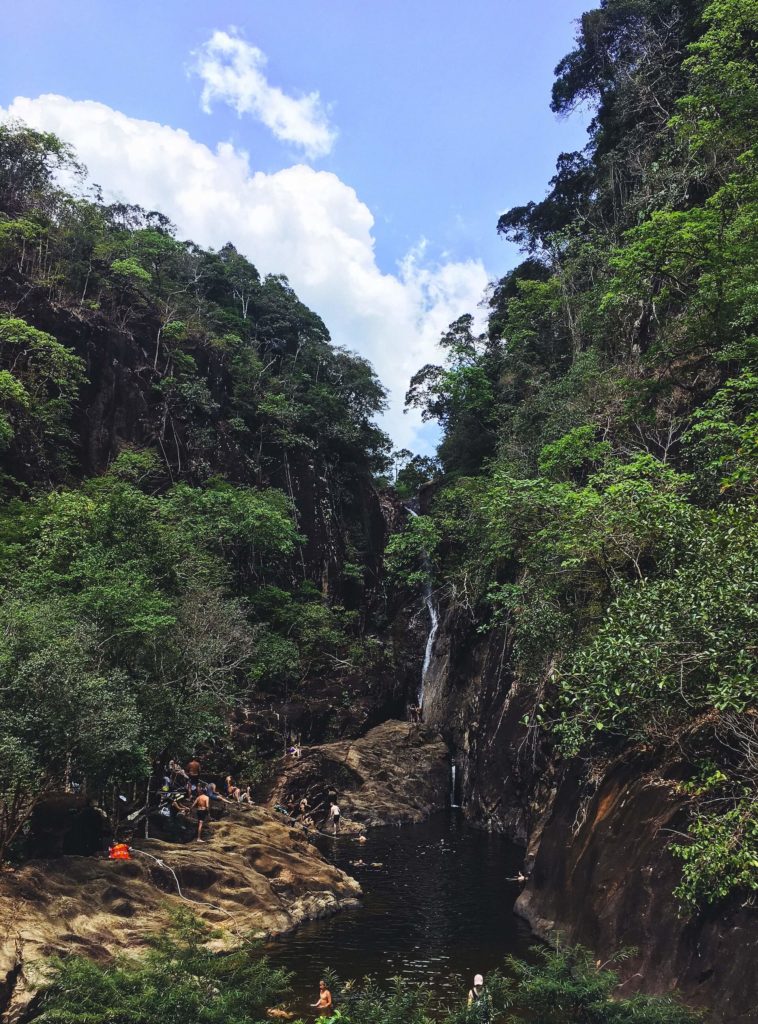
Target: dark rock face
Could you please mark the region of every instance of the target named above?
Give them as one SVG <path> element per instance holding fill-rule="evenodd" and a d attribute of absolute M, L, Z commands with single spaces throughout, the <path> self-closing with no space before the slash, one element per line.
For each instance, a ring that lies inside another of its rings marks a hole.
<path fill-rule="evenodd" d="M 678 883 L 680 867 L 666 847 L 673 833 L 685 825 L 685 802 L 661 772 L 640 757 L 611 764 L 591 797 L 582 797 L 571 772 L 567 772 L 545 816 L 545 823 L 532 847 L 534 861 L 528 884 L 515 907 L 544 938 L 558 930 L 567 941 L 584 943 L 601 954 L 626 946 L 637 947 L 639 955 L 625 972 L 625 990 L 664 993 L 675 989 L 691 1004 L 712 1009 L 715 1019 L 732 1022 L 754 1021 L 758 999 L 758 973 L 752 968 L 758 955 L 758 935 L 753 908 L 741 908 L 738 901 L 689 921 L 680 916 L 672 891 Z"/>
<path fill-rule="evenodd" d="M 459 773 L 465 813 L 474 824 L 506 833 L 517 842 L 526 843 L 532 823 L 532 806 L 547 764 L 540 747 L 535 748 L 532 734 L 520 724 L 533 705 L 535 694 L 514 678 L 509 666 L 508 640 L 494 633 L 483 643 L 472 637 L 468 623 L 448 614 L 444 619 L 437 638 L 425 684 L 424 719 L 426 724 L 441 731 L 450 742 Z"/>
<path fill-rule="evenodd" d="M 526 685 L 512 674 L 507 638 L 496 632 L 479 638 L 469 623 L 448 613 L 441 626 L 426 681 L 425 724 L 440 730 L 450 744 L 459 769 L 463 811 L 474 824 L 504 832 L 525 845 L 527 882 L 515 908 L 543 938 L 559 932 L 566 941 L 583 943 L 603 957 L 623 946 L 636 946 L 640 954 L 625 966 L 625 990 L 660 994 L 675 990 L 688 1003 L 708 1009 L 710 1020 L 731 1024 L 755 1022 L 758 1002 L 758 922 L 754 909 L 735 900 L 691 919 L 681 917 L 672 892 L 680 878 L 680 865 L 667 849 L 673 831 L 681 831 L 686 823 L 686 799 L 676 792 L 673 778 L 653 754 L 631 751 L 587 780 L 576 765 L 559 761 L 524 722 L 542 698 L 538 687 Z"/>

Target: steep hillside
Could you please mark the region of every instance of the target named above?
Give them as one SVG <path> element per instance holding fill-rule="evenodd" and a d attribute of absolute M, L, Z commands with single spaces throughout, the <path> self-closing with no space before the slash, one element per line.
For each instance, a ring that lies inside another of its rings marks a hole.
<path fill-rule="evenodd" d="M 206 771 L 234 771 L 254 782 L 260 760 L 301 731 L 306 739 L 352 734 L 401 701 L 404 669 L 396 670 L 390 646 L 377 637 L 386 606 L 379 571 L 387 524 L 372 479 L 387 463 L 388 440 L 371 419 L 383 407 L 384 391 L 366 361 L 332 345 L 323 322 L 299 301 L 284 277 L 264 278 L 230 243 L 216 253 L 180 239 L 162 214 L 102 201 L 69 150 L 56 138 L 18 125 L 0 126 L 0 563 L 3 579 L 0 612 L 0 685 L 7 714 L 0 729 L 0 857 L 14 844 L 21 852 L 21 833 L 36 801 L 48 791 L 80 785 L 110 808 L 117 787 L 137 797 L 155 762 L 204 750 Z M 240 726 L 229 739 L 230 714 Z"/>
<path fill-rule="evenodd" d="M 555 928 L 603 953 L 623 942 L 642 947 L 629 983 L 655 991 L 676 985 L 692 1000 L 715 1004 L 726 1020 L 748 1020 L 754 1011 L 755 898 L 758 891 L 758 691 L 756 687 L 756 329 L 758 252 L 756 8 L 743 0 L 606 2 L 582 17 L 576 48 L 558 65 L 552 105 L 558 114 L 586 102 L 595 111 L 585 151 L 561 155 L 548 196 L 502 214 L 498 230 L 524 248 L 525 260 L 492 289 L 487 332 L 476 336 L 472 317 L 460 318 L 442 339 L 447 363 L 421 368 L 411 383 L 407 401 L 443 426 L 439 473 L 422 491 L 423 513 L 388 543 L 394 578 L 416 588 L 431 584 L 443 618 L 425 683 L 424 718 L 451 738 L 462 771 L 465 813 L 528 843 L 531 874 L 519 906 L 544 934 Z"/>

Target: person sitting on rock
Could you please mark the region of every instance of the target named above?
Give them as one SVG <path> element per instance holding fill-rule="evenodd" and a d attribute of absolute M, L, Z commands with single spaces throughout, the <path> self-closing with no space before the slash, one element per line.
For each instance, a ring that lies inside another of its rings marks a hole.
<path fill-rule="evenodd" d="M 201 837 L 204 824 L 208 817 L 210 812 L 210 798 L 206 792 L 200 792 L 196 798 L 192 806 L 196 813 L 198 825 L 196 838 L 198 842 L 205 842 Z"/>
<path fill-rule="evenodd" d="M 215 783 L 208 783 L 205 788 L 208 796 L 211 801 L 219 801 L 224 803 L 228 803 L 232 802 L 220 794 Z"/>
<path fill-rule="evenodd" d="M 240 800 L 241 792 L 240 788 L 236 784 L 232 775 L 227 775 L 225 779 L 225 791 L 228 798 L 238 801 Z"/>

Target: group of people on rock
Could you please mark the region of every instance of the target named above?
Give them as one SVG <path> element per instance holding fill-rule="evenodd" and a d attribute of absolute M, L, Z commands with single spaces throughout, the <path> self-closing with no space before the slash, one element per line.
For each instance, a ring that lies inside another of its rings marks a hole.
<path fill-rule="evenodd" d="M 202 835 L 204 826 L 210 815 L 212 803 L 218 801 L 229 804 L 236 803 L 253 803 L 250 785 L 244 788 L 238 785 L 231 773 L 226 775 L 220 791 L 216 783 L 203 781 L 201 777 L 202 766 L 197 757 L 193 756 L 184 767 L 174 759 L 170 760 L 163 774 L 163 791 L 169 793 L 184 790 L 186 795 L 192 802 L 188 807 L 179 802 L 184 799 L 183 795 L 173 799 L 168 806 L 171 815 L 193 812 L 197 822 L 196 841 L 204 842 Z"/>
<path fill-rule="evenodd" d="M 335 793 L 331 790 L 328 795 L 312 808 L 306 795 L 298 800 L 291 795 L 284 798 L 284 805 L 278 805 L 277 809 L 289 816 L 306 831 L 316 827 L 314 815 L 325 805 L 329 805 L 323 823 L 324 830 L 331 829 L 334 835 L 338 835 L 340 830 L 341 810 Z"/>
<path fill-rule="evenodd" d="M 184 767 L 173 757 L 162 770 L 163 779 L 162 789 L 167 798 L 162 810 L 173 817 L 193 812 L 197 823 L 196 840 L 202 843 L 204 826 L 210 815 L 213 803 L 219 801 L 229 804 L 253 803 L 250 786 L 241 787 L 231 774 L 227 774 L 219 789 L 216 783 L 204 781 L 202 777 L 202 765 L 197 756 L 193 755 Z M 336 836 L 340 833 L 341 812 L 336 793 L 330 789 L 315 807 L 311 807 L 307 796 L 302 796 L 298 802 L 294 797 L 285 798 L 285 805 L 277 808 L 291 817 L 304 829 L 316 828 L 315 815 L 326 803 L 328 809 L 322 823 L 324 831 L 329 831 Z M 300 742 L 290 752 L 294 757 L 300 756 Z M 185 796 L 192 802 L 188 805 L 183 803 Z M 170 799 L 172 793 L 180 794 Z"/>

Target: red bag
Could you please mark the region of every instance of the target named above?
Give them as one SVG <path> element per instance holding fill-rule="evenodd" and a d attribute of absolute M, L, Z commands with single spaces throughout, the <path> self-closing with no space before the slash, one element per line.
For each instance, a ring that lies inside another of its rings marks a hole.
<path fill-rule="evenodd" d="M 130 860 L 131 858 L 128 844 L 124 843 L 119 843 L 109 847 L 109 859 L 116 860 Z"/>

